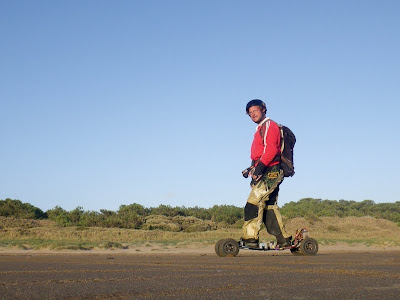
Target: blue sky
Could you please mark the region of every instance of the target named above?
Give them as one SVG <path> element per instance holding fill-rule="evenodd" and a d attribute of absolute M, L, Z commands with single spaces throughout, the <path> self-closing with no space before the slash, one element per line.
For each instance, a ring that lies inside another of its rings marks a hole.
<path fill-rule="evenodd" d="M 249 152 L 255 125 L 245 114 L 245 104 L 255 97 L 267 102 L 268 117 L 291 128 L 296 135 L 295 162 L 296 174 L 281 185 L 279 205 L 307 197 L 335 200 L 372 200 L 378 203 L 400 201 L 397 187 L 400 162 L 398 155 L 400 54 L 400 1 L 166 1 L 0 1 L 0 125 L 1 147 L 0 199 L 10 198 L 28 202 L 44 210 L 59 206 L 69 210 L 81 205 L 85 210 L 116 209 L 123 204 L 138 203 L 150 208 L 158 205 L 210 207 L 223 204 L 244 206 L 249 192 L 249 182 L 241 177 L 241 171 L 250 164 Z"/>

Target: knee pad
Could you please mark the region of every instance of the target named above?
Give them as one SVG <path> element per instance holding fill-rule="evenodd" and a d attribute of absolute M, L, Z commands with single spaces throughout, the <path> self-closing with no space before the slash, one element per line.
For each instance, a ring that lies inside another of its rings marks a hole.
<path fill-rule="evenodd" d="M 257 217 L 258 215 L 258 207 L 255 205 L 250 203 L 246 203 L 244 210 L 244 220 L 247 221 L 248 221 Z"/>
<path fill-rule="evenodd" d="M 266 228 L 269 234 L 276 236 L 281 235 L 282 233 L 280 226 L 275 214 L 274 210 L 270 209 L 269 209 L 265 211 L 264 218 L 263 220 Z"/>

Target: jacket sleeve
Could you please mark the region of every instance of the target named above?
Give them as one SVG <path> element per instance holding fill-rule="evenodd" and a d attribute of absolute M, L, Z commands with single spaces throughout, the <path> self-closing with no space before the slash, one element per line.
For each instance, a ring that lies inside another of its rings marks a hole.
<path fill-rule="evenodd" d="M 278 126 L 275 122 L 271 121 L 269 126 L 267 132 L 265 132 L 266 136 L 263 137 L 264 145 L 264 150 L 263 154 L 260 159 L 260 161 L 264 163 L 267 166 L 274 160 L 278 153 L 280 153 L 280 131 Z"/>

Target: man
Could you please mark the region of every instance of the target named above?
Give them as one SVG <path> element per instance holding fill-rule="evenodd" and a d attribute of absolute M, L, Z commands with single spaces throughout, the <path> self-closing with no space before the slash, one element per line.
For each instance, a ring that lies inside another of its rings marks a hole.
<path fill-rule="evenodd" d="M 263 221 L 268 232 L 276 237 L 279 248 L 283 248 L 291 245 L 291 237 L 286 233 L 277 204 L 279 188 L 280 183 L 283 181 L 283 172 L 280 167 L 280 142 L 281 138 L 279 126 L 273 121 L 266 117 L 267 108 L 265 103 L 257 98 L 249 102 L 246 106 L 246 112 L 254 122 L 258 124 L 256 130 L 251 148 L 252 169 L 250 173 L 252 179 L 251 184 L 252 189 L 248 198 L 244 211 L 244 216 L 243 235 L 242 240 L 245 246 L 259 248 L 259 234 Z"/>

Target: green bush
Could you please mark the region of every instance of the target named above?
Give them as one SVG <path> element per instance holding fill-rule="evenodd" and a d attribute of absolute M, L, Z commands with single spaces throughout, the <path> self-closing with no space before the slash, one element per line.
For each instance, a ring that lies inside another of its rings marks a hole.
<path fill-rule="evenodd" d="M 170 217 L 165 216 L 161 215 L 152 215 L 147 217 L 146 217 L 144 222 L 141 227 L 141 229 L 148 230 L 156 230 L 156 229 L 160 230 L 178 232 L 182 230 L 182 228 L 179 224 L 172 221 Z"/>
<path fill-rule="evenodd" d="M 209 220 L 202 220 L 198 218 L 192 216 L 186 217 L 178 216 L 174 216 L 176 217 L 171 218 L 172 222 L 176 223 L 180 225 L 182 231 L 189 232 L 197 232 L 202 231 L 215 230 L 217 227 L 215 223 Z"/>
<path fill-rule="evenodd" d="M 34 206 L 28 203 L 23 203 L 19 200 L 14 200 L 8 198 L 4 200 L 0 200 L 0 216 L 8 217 L 12 217 L 28 219 L 44 219 L 48 217 L 41 209 Z"/>
<path fill-rule="evenodd" d="M 216 205 L 209 209 L 211 216 L 211 220 L 218 223 L 222 222 L 226 222 L 226 223 L 231 225 L 236 223 L 239 220 L 243 218 L 243 212 L 244 212 L 243 208 L 239 208 L 232 205 Z"/>
<path fill-rule="evenodd" d="M 325 200 L 309 198 L 304 198 L 296 202 L 291 202 L 284 205 L 281 209 L 281 214 L 289 218 L 310 216 L 311 214 L 317 217 L 336 216 L 342 217 L 353 216 L 359 217 L 368 216 L 386 219 L 395 222 L 400 222 L 400 201 L 393 203 L 375 203 L 371 200 L 365 200 L 360 202 L 341 200 L 337 201 L 331 200 Z"/>
<path fill-rule="evenodd" d="M 0 216 L 21 219 L 43 219 L 47 218 L 56 222 L 59 226 L 100 227 L 109 227 L 139 229 L 152 229 L 194 231 L 213 230 L 218 226 L 219 228 L 226 227 L 240 228 L 243 224 L 243 208 L 230 205 L 216 205 L 210 208 L 201 208 L 197 206 L 190 208 L 176 206 L 162 205 L 155 207 L 148 208 L 136 203 L 125 205 L 121 205 L 117 211 L 102 209 L 98 212 L 94 211 L 85 211 L 81 206 L 69 211 L 57 206 L 45 212 L 27 203 L 23 203 L 19 200 L 8 199 L 0 200 Z M 345 217 L 350 216 L 368 216 L 386 219 L 400 224 L 400 201 L 393 203 L 375 203 L 371 200 L 365 200 L 360 202 L 341 200 L 325 200 L 310 198 L 303 198 L 298 201 L 285 204 L 280 210 L 282 215 L 287 218 L 304 217 L 311 223 L 318 222 L 320 217 L 333 216 Z M 157 223 L 157 219 L 165 221 Z M 160 219 L 156 216 L 166 217 Z"/>

